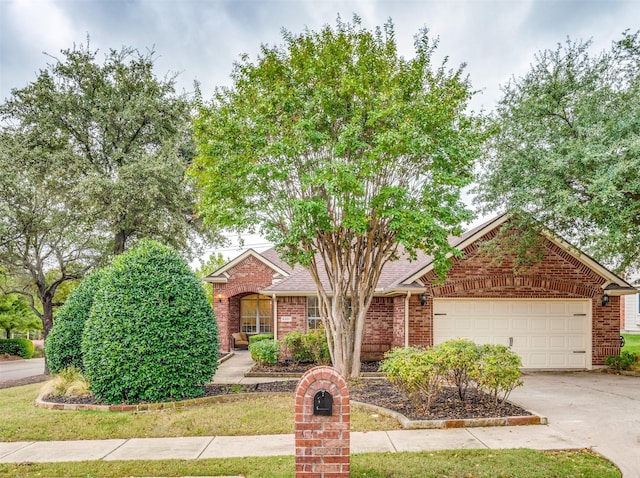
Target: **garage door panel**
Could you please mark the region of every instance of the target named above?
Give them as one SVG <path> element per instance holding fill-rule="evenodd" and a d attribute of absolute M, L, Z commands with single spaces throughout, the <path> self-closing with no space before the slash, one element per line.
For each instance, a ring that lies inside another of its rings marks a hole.
<path fill-rule="evenodd" d="M 543 331 L 547 329 L 547 319 L 545 318 L 532 318 L 530 321 L 530 329 L 533 331 Z"/>
<path fill-rule="evenodd" d="M 584 328 L 584 324 L 586 317 L 574 317 L 567 319 L 567 330 L 571 332 L 582 332 Z"/>
<path fill-rule="evenodd" d="M 499 331 L 505 331 L 509 330 L 509 319 L 493 319 L 493 329 Z"/>
<path fill-rule="evenodd" d="M 512 343 L 512 350 L 520 355 L 525 368 L 586 368 L 590 357 L 590 352 L 587 348 L 590 336 L 590 320 L 591 300 L 500 300 L 434 299 L 434 343 L 439 343 L 452 338 L 467 338 L 481 344 L 502 344 L 508 346 Z M 587 352 L 575 354 L 574 351 Z"/>
<path fill-rule="evenodd" d="M 530 321 L 527 319 L 521 318 L 523 319 L 513 318 L 511 324 L 512 322 L 512 328 L 515 330 L 522 330 L 527 331 L 530 327 Z"/>

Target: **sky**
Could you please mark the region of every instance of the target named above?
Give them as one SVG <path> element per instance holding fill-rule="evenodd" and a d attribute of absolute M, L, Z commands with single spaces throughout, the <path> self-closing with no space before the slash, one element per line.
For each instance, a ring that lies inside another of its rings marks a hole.
<path fill-rule="evenodd" d="M 500 87 L 511 79 L 526 74 L 538 51 L 554 48 L 568 39 L 592 39 L 594 52 L 606 49 L 626 30 L 640 31 L 640 0 L 347 0 L 59 0 L 0 0 L 0 101 L 4 101 L 14 88 L 21 88 L 35 80 L 37 73 L 58 56 L 60 51 L 90 41 L 91 48 L 103 53 L 129 45 L 143 52 L 153 48 L 156 54 L 155 71 L 158 76 L 177 73 L 178 90 L 193 91 L 194 80 L 199 82 L 205 99 L 211 96 L 216 86 L 229 86 L 233 63 L 244 53 L 255 59 L 261 44 L 277 45 L 282 43 L 282 28 L 297 34 L 307 29 L 316 30 L 327 24 L 334 25 L 338 14 L 345 21 L 357 13 L 366 28 L 381 26 L 389 19 L 393 21 L 400 53 L 407 58 L 414 56 L 413 37 L 422 27 L 428 28 L 431 36 L 440 38 L 435 57 L 441 60 L 446 56 L 452 68 L 464 63 L 473 88 L 480 91 L 469 106 L 476 111 L 490 112 L 500 97 Z M 245 244 L 264 248 L 264 241 L 254 236 L 248 236 Z M 238 247 L 222 249 L 224 256 L 237 255 Z"/>

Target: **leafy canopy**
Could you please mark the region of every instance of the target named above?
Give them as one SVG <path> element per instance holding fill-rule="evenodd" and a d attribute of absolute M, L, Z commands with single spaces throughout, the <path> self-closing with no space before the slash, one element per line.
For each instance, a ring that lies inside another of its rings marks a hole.
<path fill-rule="evenodd" d="M 154 51 L 143 54 L 130 47 L 109 51 L 100 62 L 98 52 L 91 50 L 88 44 L 61 51 L 62 56 L 40 71 L 35 81 L 23 88 L 13 90 L 11 96 L 0 108 L 0 112 L 7 125 L 3 130 L 8 134 L 22 134 L 21 141 L 46 152 L 58 151 L 68 189 L 74 188 L 79 207 L 105 237 L 109 251 L 118 254 L 137 239 L 149 237 L 185 250 L 193 233 L 193 197 L 184 180 L 184 172 L 194 153 L 191 137 L 191 104 L 187 97 L 175 93 L 175 77 L 157 78 L 153 71 L 155 59 Z"/>
<path fill-rule="evenodd" d="M 473 163 L 479 154 L 478 120 L 466 113 L 467 103 L 473 93 L 462 70 L 433 65 L 431 56 L 437 45 L 424 29 L 415 38 L 416 57 L 407 60 L 398 54 L 392 22 L 372 32 L 363 28 L 357 16 L 351 24 L 338 20 L 336 26 L 295 35 L 285 31 L 283 46 L 263 46 L 255 63 L 244 55 L 233 69 L 233 87 L 218 89 L 211 103 L 201 108 L 195 123 L 198 154 L 191 170 L 200 189 L 200 211 L 210 227 L 240 231 L 259 228 L 289 263 L 307 266 L 317 287 L 334 365 L 348 376 L 357 376 L 364 319 L 384 264 L 405 251 L 413 256 L 418 249 L 435 255 L 436 270 L 442 275 L 448 266 L 447 253 L 454 253 L 446 237 L 461 232 L 460 224 L 471 217 L 459 198 L 460 189 L 470 182 Z"/>
<path fill-rule="evenodd" d="M 348 248 L 357 236 L 384 235 L 412 250 L 419 248 L 434 252 L 442 259 L 449 249 L 445 238 L 470 216 L 457 197 L 460 189 L 470 182 L 472 161 L 479 155 L 475 120 L 464 113 L 472 91 L 461 70 L 447 70 L 445 65 L 433 68 L 431 57 L 437 43 L 430 40 L 425 29 L 416 36 L 416 57 L 407 61 L 398 55 L 392 23 L 372 33 L 362 28 L 356 16 L 352 25 L 338 21 L 337 27 L 296 35 L 284 32 L 284 46 L 264 46 L 255 64 L 246 55 L 234 66 L 234 87 L 219 89 L 210 105 L 201 109 L 195 123 L 199 152 L 193 171 L 201 189 L 200 204 L 202 213 L 212 227 L 243 229 L 258 226 L 291 262 L 310 264 L 318 234 L 333 234 Z"/>
<path fill-rule="evenodd" d="M 555 49 L 540 52 L 529 72 L 505 85 L 503 96 L 492 119 L 493 138 L 490 142 L 478 188 L 479 200 L 484 203 L 485 211 L 504 209 L 514 212 L 529 223 L 538 221 L 555 230 L 608 264 L 623 269 L 630 265 L 637 265 L 640 254 L 640 90 L 640 33 L 625 32 L 620 40 L 613 43 L 610 49 L 597 54 L 592 53 L 590 42 L 568 40 Z"/>

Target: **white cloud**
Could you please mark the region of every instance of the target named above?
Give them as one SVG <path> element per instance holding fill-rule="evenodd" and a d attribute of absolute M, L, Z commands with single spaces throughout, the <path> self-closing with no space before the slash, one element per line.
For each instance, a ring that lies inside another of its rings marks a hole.
<path fill-rule="evenodd" d="M 71 47 L 74 40 L 73 22 L 55 2 L 50 0 L 15 0 L 8 3 L 6 10 L 7 19 L 15 34 L 13 41 L 21 44 L 22 48 L 55 54 L 61 49 Z"/>

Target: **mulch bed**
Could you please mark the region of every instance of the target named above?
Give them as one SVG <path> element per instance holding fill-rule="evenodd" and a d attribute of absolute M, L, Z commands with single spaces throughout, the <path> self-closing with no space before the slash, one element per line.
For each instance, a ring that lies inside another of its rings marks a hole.
<path fill-rule="evenodd" d="M 423 412 L 417 410 L 410 401 L 401 394 L 384 378 L 366 378 L 350 384 L 349 388 L 350 398 L 356 401 L 378 406 L 398 412 L 412 420 L 428 420 L 490 418 L 532 415 L 528 411 L 510 403 L 495 404 L 489 396 L 475 390 L 469 390 L 464 402 L 457 399 L 457 389 L 444 387 L 433 401 L 429 410 Z M 242 393 L 266 393 L 270 392 L 293 393 L 298 383 L 297 379 L 247 385 L 229 384 L 206 384 L 205 389 L 205 396 L 215 396 Z M 254 365 L 253 372 L 269 373 L 288 372 L 303 373 L 314 365 L 306 364 L 294 365 L 290 363 L 267 366 Z M 99 404 L 92 395 L 82 398 L 46 397 L 47 401 L 58 403 Z M 376 372 L 379 366 L 376 362 L 363 364 L 362 371 Z"/>

